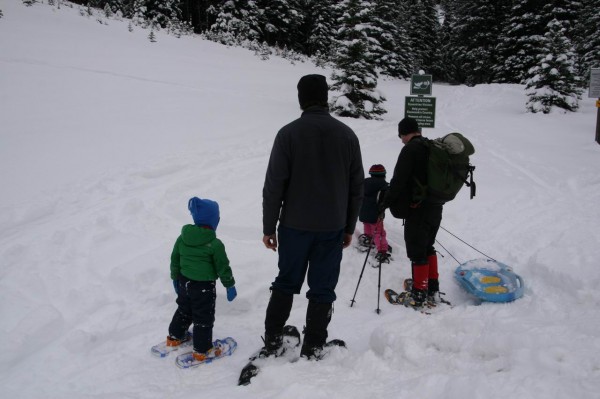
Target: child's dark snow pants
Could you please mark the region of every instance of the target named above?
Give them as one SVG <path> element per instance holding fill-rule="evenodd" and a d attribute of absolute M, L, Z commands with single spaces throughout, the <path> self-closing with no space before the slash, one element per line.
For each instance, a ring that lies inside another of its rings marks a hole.
<path fill-rule="evenodd" d="M 175 313 L 169 328 L 169 333 L 172 337 L 180 339 L 184 337 L 190 325 L 194 323 L 193 332 L 193 343 L 194 351 L 204 353 L 208 351 L 212 346 L 212 331 L 215 319 L 216 290 L 214 281 L 194 281 L 181 276 L 179 278 L 179 292 L 177 300 L 178 308 Z"/>

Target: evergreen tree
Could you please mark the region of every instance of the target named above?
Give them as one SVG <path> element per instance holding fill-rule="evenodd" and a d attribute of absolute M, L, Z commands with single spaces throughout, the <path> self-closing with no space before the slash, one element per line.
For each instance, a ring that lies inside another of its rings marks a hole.
<path fill-rule="evenodd" d="M 547 1 L 541 0 L 515 0 L 514 4 L 509 13 L 507 21 L 500 36 L 501 40 L 497 48 L 499 60 L 495 68 L 497 81 L 511 83 L 524 83 L 527 78 L 527 74 L 530 69 L 538 64 L 538 57 L 544 44 L 544 34 L 547 23 L 544 23 L 542 10 Z"/>
<path fill-rule="evenodd" d="M 178 7 L 178 0 L 145 0 L 145 8 L 146 6 L 145 18 L 150 24 L 153 27 L 157 29 L 170 27 L 173 23 L 173 21 L 181 21 L 181 12 Z"/>
<path fill-rule="evenodd" d="M 152 43 L 156 42 L 156 36 L 154 32 L 154 29 L 151 29 L 149 36 L 148 34 L 148 38 Z"/>
<path fill-rule="evenodd" d="M 377 80 L 376 64 L 372 50 L 375 39 L 369 36 L 369 32 L 372 32 L 371 20 L 373 11 L 373 5 L 370 1 L 346 0 L 340 4 L 343 13 L 340 19 L 339 35 L 336 41 L 337 52 L 334 61 L 336 69 L 332 76 L 334 83 L 331 88 L 342 93 L 335 97 L 330 105 L 333 111 L 338 115 L 359 118 L 373 119 L 386 112 L 380 105 L 386 99 L 376 90 Z"/>
<path fill-rule="evenodd" d="M 215 21 L 216 15 L 213 10 L 223 1 L 217 0 L 180 0 L 180 8 L 182 12 L 182 19 L 187 25 L 192 27 L 195 33 L 207 32 Z"/>
<path fill-rule="evenodd" d="M 461 66 L 455 72 L 454 80 L 469 85 L 492 82 L 494 78 L 493 68 L 496 64 L 495 48 L 509 3 L 505 0 L 474 0 L 469 2 L 462 2 L 453 10 L 455 19 L 450 44 L 450 56 L 456 58 L 452 64 Z"/>
<path fill-rule="evenodd" d="M 281 48 L 286 47 L 296 50 L 300 49 L 301 39 L 301 35 L 300 28 L 303 23 L 304 15 L 301 11 L 297 0 L 260 0 L 256 3 L 260 14 L 258 31 L 262 32 L 262 39 L 272 46 L 277 43 Z"/>
<path fill-rule="evenodd" d="M 578 14 L 578 19 L 579 23 L 575 28 L 575 43 L 578 60 L 578 74 L 582 79 L 585 86 L 589 85 L 589 76 L 591 68 L 600 68 L 600 9 L 600 0 L 587 0 L 583 2 Z"/>
<path fill-rule="evenodd" d="M 371 35 L 380 43 L 380 47 L 373 49 L 376 62 L 382 73 L 392 77 L 405 78 L 409 77 L 413 70 L 410 55 L 412 51 L 409 38 L 403 23 L 403 17 L 406 11 L 403 3 L 396 0 L 375 0 L 375 4 L 373 21 L 374 29 Z"/>
<path fill-rule="evenodd" d="M 566 29 L 560 21 L 554 19 L 548 25 L 548 30 L 544 37 L 544 47 L 537 64 L 529 72 L 530 77 L 527 82 L 526 91 L 528 97 L 527 110 L 531 112 L 538 112 L 549 113 L 555 107 L 574 112 L 578 107 L 578 101 L 581 95 L 580 82 L 576 74 L 574 59 L 575 59 L 574 48 L 566 35 Z"/>
<path fill-rule="evenodd" d="M 97 8 L 103 10 L 104 15 L 108 18 L 113 16 L 115 14 L 120 11 L 123 13 L 125 6 L 125 2 L 131 0 L 92 0 L 86 3 L 92 7 Z"/>
<path fill-rule="evenodd" d="M 441 20 L 440 35 L 440 60 L 441 66 L 437 71 L 437 79 L 456 84 L 466 81 L 463 71 L 462 66 L 458 60 L 453 49 L 454 43 L 452 39 L 454 35 L 454 31 L 456 24 L 456 9 L 455 2 L 450 0 L 443 0 L 440 5 Z"/>
<path fill-rule="evenodd" d="M 301 28 L 303 35 L 303 46 L 305 54 L 309 56 L 315 56 L 318 62 L 327 61 L 331 59 L 333 48 L 333 43 L 336 33 L 337 20 L 338 16 L 332 0 L 310 0 L 306 2 L 304 13 L 304 23 Z"/>
<path fill-rule="evenodd" d="M 546 27 L 547 27 L 550 22 L 554 20 L 558 21 L 564 29 L 565 36 L 572 40 L 574 33 L 574 27 L 578 24 L 577 17 L 577 13 L 580 6 L 579 0 L 553 0 L 546 2 L 542 10 L 542 20 Z"/>
<path fill-rule="evenodd" d="M 0 10 L 0 18 L 2 18 L 3 17 L 3 13 L 1 9 Z"/>
<path fill-rule="evenodd" d="M 22 1 L 24 5 L 30 7 L 28 6 L 33 6 L 36 2 L 36 0 L 22 0 Z"/>
<path fill-rule="evenodd" d="M 409 36 L 412 50 L 413 72 L 421 69 L 436 75 L 440 75 L 441 56 L 439 51 L 440 45 L 439 34 L 440 36 L 440 27 L 437 8 L 434 0 L 405 0 L 406 8 L 406 13 L 402 24 L 407 27 L 407 32 Z"/>
<path fill-rule="evenodd" d="M 258 40 L 261 36 L 259 29 L 259 9 L 254 1 L 231 0 L 223 2 L 218 8 L 215 8 L 216 18 L 215 22 L 206 35 L 208 39 L 228 45 L 238 45 L 246 41 Z"/>
<path fill-rule="evenodd" d="M 107 3 L 106 3 L 103 10 L 106 18 L 111 18 L 113 16 L 113 12 L 109 4 Z"/>
<path fill-rule="evenodd" d="M 131 12 L 133 13 L 131 18 L 134 25 L 140 26 L 145 29 L 148 25 L 148 22 L 145 17 L 146 11 L 145 0 L 133 0 Z"/>

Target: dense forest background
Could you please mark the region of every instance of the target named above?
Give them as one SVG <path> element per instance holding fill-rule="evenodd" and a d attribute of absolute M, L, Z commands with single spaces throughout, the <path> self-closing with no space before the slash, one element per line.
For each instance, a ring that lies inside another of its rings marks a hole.
<path fill-rule="evenodd" d="M 383 75 L 398 78 L 407 78 L 420 69 L 433 76 L 434 80 L 455 84 L 517 83 L 526 85 L 530 99 L 527 110 L 547 112 L 553 105 L 573 112 L 588 80 L 590 68 L 600 66 L 600 0 L 373 0 L 369 1 L 295 0 L 218 1 L 210 0 L 74 0 L 78 5 L 101 10 L 108 16 L 114 15 L 132 19 L 133 23 L 154 30 L 165 29 L 177 35 L 193 32 L 227 45 L 247 47 L 266 57 L 274 50 L 288 58 L 310 57 L 318 64 L 334 66 L 334 88 L 345 92 L 345 101 L 339 102 L 337 113 L 346 116 L 376 117 L 385 111 L 379 106 L 385 99 L 375 90 L 378 78 Z"/>

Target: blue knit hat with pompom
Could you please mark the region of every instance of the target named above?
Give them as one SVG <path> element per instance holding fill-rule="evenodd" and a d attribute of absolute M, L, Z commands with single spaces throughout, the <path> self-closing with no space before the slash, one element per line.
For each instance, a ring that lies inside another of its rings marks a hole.
<path fill-rule="evenodd" d="M 220 220 L 220 215 L 218 203 L 209 199 L 201 199 L 197 197 L 192 197 L 188 203 L 188 208 L 193 218 L 195 225 L 202 226 L 202 225 L 211 227 L 215 232 Z"/>

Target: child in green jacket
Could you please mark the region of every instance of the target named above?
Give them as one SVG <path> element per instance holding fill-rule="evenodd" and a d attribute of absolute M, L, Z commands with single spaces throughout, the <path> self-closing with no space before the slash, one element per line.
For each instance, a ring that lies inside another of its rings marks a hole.
<path fill-rule="evenodd" d="M 177 296 L 178 307 L 169 326 L 169 335 L 167 339 L 167 346 L 177 346 L 189 339 L 188 328 L 193 322 L 193 355 L 196 360 L 202 361 L 209 357 L 218 356 L 217 349 L 213 347 L 212 332 L 215 318 L 216 280 L 220 279 L 227 291 L 227 300 L 232 302 L 237 295 L 235 283 L 223 243 L 217 238 L 215 232 L 220 220 L 219 207 L 217 202 L 207 199 L 192 197 L 187 204 L 195 223 L 183 226 L 181 234 L 176 241 L 171 256 L 171 276 Z"/>

